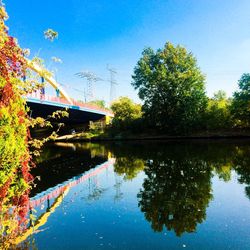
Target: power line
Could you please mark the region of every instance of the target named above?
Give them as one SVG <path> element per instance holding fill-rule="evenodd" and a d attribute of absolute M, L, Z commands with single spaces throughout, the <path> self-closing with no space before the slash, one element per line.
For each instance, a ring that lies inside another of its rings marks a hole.
<path fill-rule="evenodd" d="M 85 91 L 83 91 L 83 90 L 72 87 L 69 85 L 63 84 L 59 84 L 62 86 L 73 90 L 77 92 L 85 93 Z"/>
<path fill-rule="evenodd" d="M 115 76 L 117 73 L 116 69 L 108 67 L 110 66 L 108 65 L 107 64 L 107 69 L 110 73 L 110 80 L 108 80 L 110 83 L 110 105 L 115 98 L 115 85 L 118 85 L 117 80 L 116 82 Z"/>
<path fill-rule="evenodd" d="M 87 87 L 84 95 L 85 97 L 85 101 L 90 101 L 94 99 L 94 86 L 93 86 L 95 82 L 100 81 L 104 81 L 104 80 L 96 75 L 92 72 L 88 71 L 82 71 L 75 74 L 81 78 L 85 78 L 87 81 Z"/>

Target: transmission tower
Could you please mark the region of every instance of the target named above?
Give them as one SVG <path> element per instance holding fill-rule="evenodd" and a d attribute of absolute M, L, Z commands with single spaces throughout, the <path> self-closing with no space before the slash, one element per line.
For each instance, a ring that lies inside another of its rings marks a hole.
<path fill-rule="evenodd" d="M 110 68 L 108 64 L 107 67 L 107 69 L 110 73 L 110 81 L 109 79 L 110 85 L 110 105 L 115 98 L 115 85 L 117 85 L 118 84 L 115 78 L 115 74 L 117 74 L 117 72 L 114 68 Z"/>
<path fill-rule="evenodd" d="M 93 100 L 94 96 L 94 83 L 98 81 L 103 81 L 103 79 L 97 76 L 92 72 L 88 71 L 81 71 L 83 72 L 79 72 L 75 74 L 81 78 L 85 78 L 87 81 L 87 86 L 85 94 L 85 101 L 89 101 Z"/>

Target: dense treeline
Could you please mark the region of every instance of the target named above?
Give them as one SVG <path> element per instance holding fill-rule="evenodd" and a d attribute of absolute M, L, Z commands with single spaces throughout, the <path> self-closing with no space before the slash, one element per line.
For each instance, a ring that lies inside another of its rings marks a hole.
<path fill-rule="evenodd" d="M 143 104 L 139 105 L 135 103 L 127 97 L 122 97 L 115 102 L 111 107 L 115 115 L 112 127 L 116 132 L 148 133 L 148 132 L 185 135 L 203 132 L 210 132 L 231 131 L 234 129 L 248 129 L 250 125 L 250 74 L 243 74 L 238 83 L 239 90 L 233 93 L 233 98 L 228 98 L 225 92 L 221 90 L 216 93 L 211 99 L 206 95 L 205 88 L 205 77 L 199 68 L 195 57 L 183 47 L 174 45 L 168 42 L 163 49 L 160 49 L 155 52 L 150 48 L 145 49 L 134 70 L 132 86 L 138 91 L 138 94 Z"/>

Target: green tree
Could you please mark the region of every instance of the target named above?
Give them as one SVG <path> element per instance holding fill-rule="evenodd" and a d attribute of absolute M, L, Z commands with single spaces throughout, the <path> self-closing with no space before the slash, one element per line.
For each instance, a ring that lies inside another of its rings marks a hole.
<path fill-rule="evenodd" d="M 227 96 L 225 91 L 221 90 L 220 90 L 216 92 L 215 91 L 213 99 L 219 101 L 223 101 L 227 99 Z"/>
<path fill-rule="evenodd" d="M 235 124 L 244 127 L 249 127 L 250 125 L 250 74 L 248 73 L 244 73 L 246 74 L 243 74 L 238 82 L 238 85 L 240 90 L 233 93 L 233 99 L 231 107 L 231 112 L 233 117 L 235 121 Z"/>
<path fill-rule="evenodd" d="M 45 38 L 50 40 L 52 43 L 54 40 L 54 39 L 58 38 L 58 32 L 54 31 L 54 30 L 49 28 L 49 30 L 48 28 L 45 32 L 44 30 L 44 36 Z"/>
<path fill-rule="evenodd" d="M 92 104 L 102 108 L 105 108 L 105 101 L 103 100 L 94 100 L 87 103 Z"/>
<path fill-rule="evenodd" d="M 112 103 L 111 108 L 114 114 L 113 124 L 114 126 L 119 128 L 120 129 L 125 129 L 129 127 L 132 127 L 134 122 L 141 118 L 142 115 L 141 110 L 141 105 L 139 104 L 134 103 L 132 100 L 127 97 L 120 97 L 118 100 Z"/>
<path fill-rule="evenodd" d="M 204 123 L 206 124 L 206 128 L 209 129 L 222 129 L 229 128 L 232 126 L 230 110 L 229 109 L 230 105 L 230 101 L 227 97 L 225 91 L 219 90 L 218 92 L 214 93 L 214 95 L 212 98 L 208 100 L 208 104 L 206 112 L 204 119 Z"/>
<path fill-rule="evenodd" d="M 205 93 L 205 78 L 197 65 L 195 57 L 183 47 L 179 46 L 175 46 L 169 42 L 167 42 L 164 48 L 156 51 L 150 48 L 145 49 L 142 54 L 142 58 L 138 62 L 134 70 L 133 80 L 132 84 L 134 88 L 139 90 L 139 96 L 144 102 L 143 107 L 143 111 L 153 127 L 154 127 L 174 132 L 186 132 L 197 124 L 206 106 L 207 99 Z"/>

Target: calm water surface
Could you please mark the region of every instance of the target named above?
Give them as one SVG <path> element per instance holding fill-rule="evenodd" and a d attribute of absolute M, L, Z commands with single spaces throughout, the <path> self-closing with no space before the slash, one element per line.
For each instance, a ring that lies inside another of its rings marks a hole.
<path fill-rule="evenodd" d="M 30 202 L 34 208 L 31 212 L 35 217 L 33 234 L 25 239 L 21 246 L 34 249 L 176 249 L 250 249 L 250 141 L 172 142 L 148 142 L 94 144 L 84 143 L 80 144 L 66 143 L 59 143 L 47 146 L 44 150 L 33 173 L 37 177 L 36 182 L 37 186 L 31 191 Z"/>

